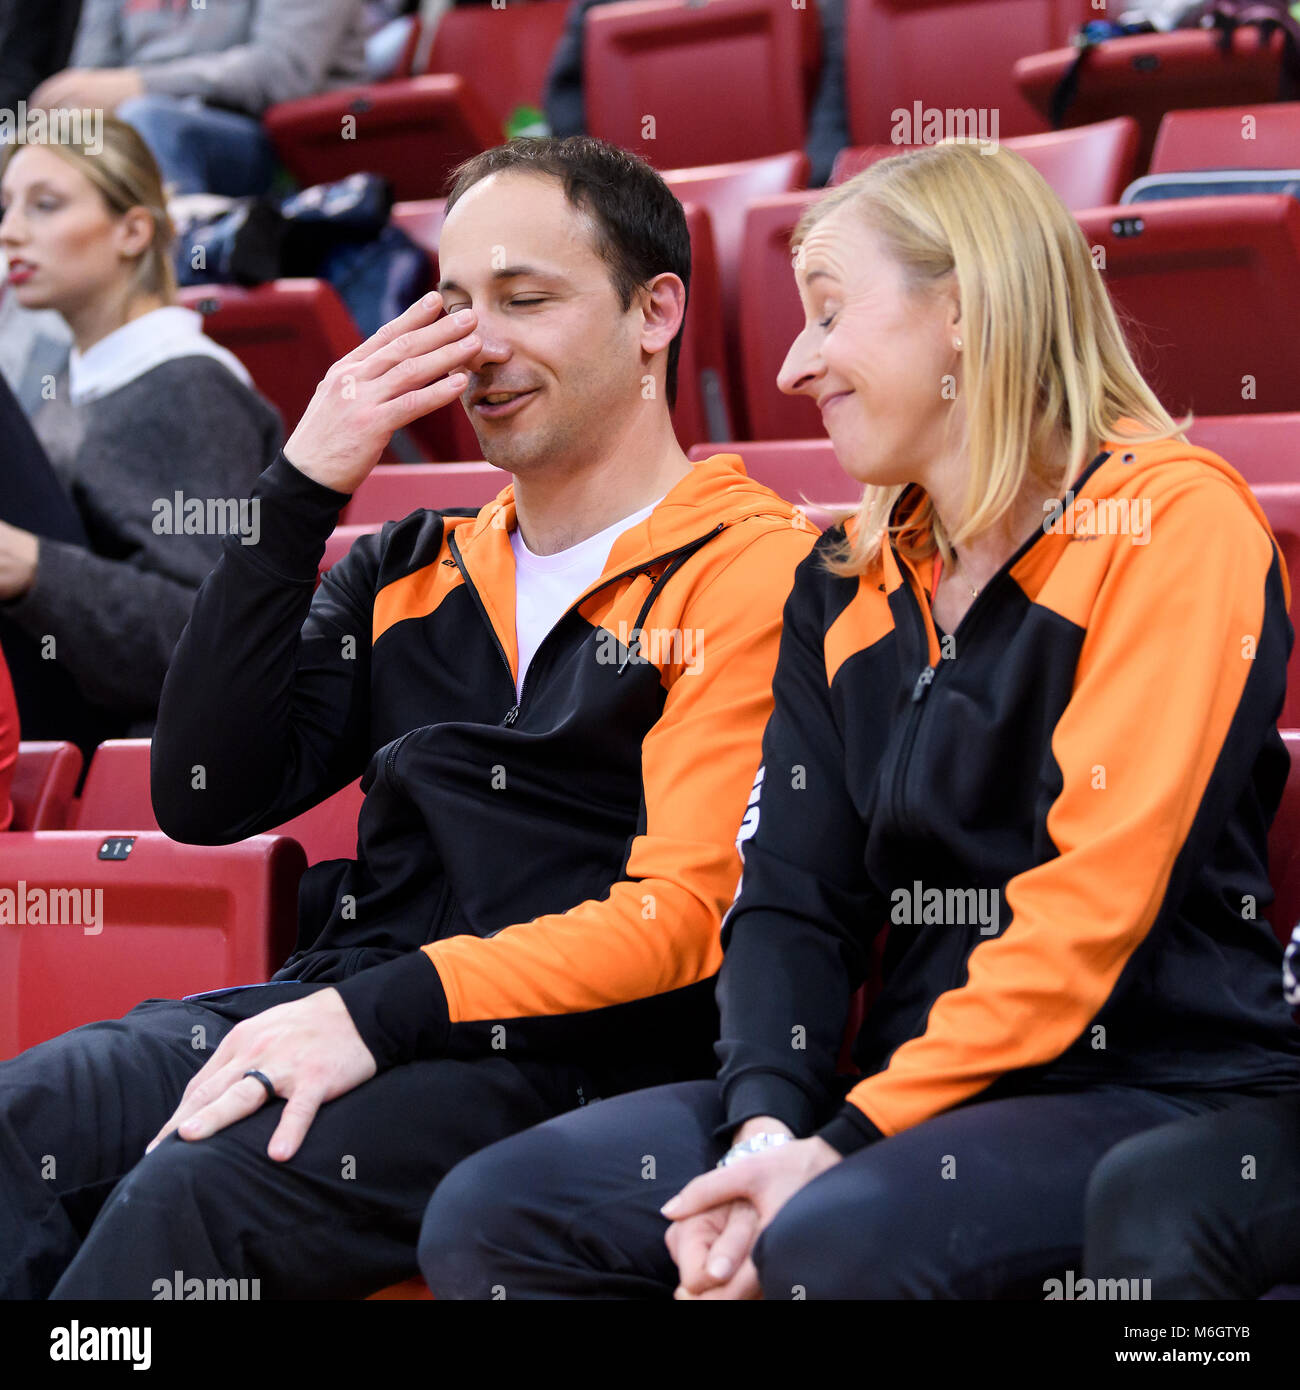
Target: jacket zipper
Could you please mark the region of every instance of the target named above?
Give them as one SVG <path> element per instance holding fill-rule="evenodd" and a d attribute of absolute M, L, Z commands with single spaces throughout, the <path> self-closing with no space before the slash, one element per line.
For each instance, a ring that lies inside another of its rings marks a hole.
<path fill-rule="evenodd" d="M 573 610 L 602 589 L 629 577 L 639 574 L 659 564 L 700 548 L 725 528 L 726 523 L 720 522 L 709 532 L 691 542 L 604 579 L 578 597 L 555 623 L 535 652 L 516 701 L 503 717 L 502 726 L 511 728 L 518 720 L 524 699 L 537 666 L 538 658 L 557 628 Z M 513 685 L 514 678 L 508 656 L 492 623 L 485 606 L 464 564 L 453 531 L 448 538 L 449 550 L 480 614 L 487 626 Z"/>
<path fill-rule="evenodd" d="M 926 697 L 940 675 L 943 657 L 936 665 L 926 664 L 919 672 L 911 692 L 901 748 L 892 784 L 890 800 L 896 825 L 903 827 L 908 822 L 903 812 L 903 790 L 926 706 Z M 969 633 L 974 620 L 986 610 L 990 592 L 1001 578 L 1004 570 L 1008 570 L 1035 541 L 1037 537 L 1015 552 L 985 585 L 951 635 L 955 642 L 959 633 Z M 928 641 L 924 618 L 915 592 L 909 583 L 907 587 L 913 613 L 919 624 L 923 640 Z M 955 656 L 948 659 L 947 664 L 955 660 Z"/>

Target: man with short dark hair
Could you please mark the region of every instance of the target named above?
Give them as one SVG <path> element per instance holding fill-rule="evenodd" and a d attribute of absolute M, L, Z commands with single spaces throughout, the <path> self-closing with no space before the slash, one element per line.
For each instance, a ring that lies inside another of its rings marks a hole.
<path fill-rule="evenodd" d="M 691 266 L 684 212 L 658 175 L 625 151 L 585 138 L 513 142 L 461 166 L 440 243 L 441 306 L 423 301 L 330 369 L 283 454 L 259 479 L 260 543 L 231 542 L 200 592 L 167 676 L 153 748 L 153 797 L 161 826 L 178 840 L 222 844 L 276 825 L 364 773 L 357 859 L 315 866 L 300 891 L 300 948 L 270 982 L 177 1001 L 148 1000 L 120 1020 L 79 1028 L 0 1066 L 0 1281 L 9 1296 L 149 1298 L 158 1279 L 259 1277 L 264 1297 L 358 1296 L 415 1273 L 419 1222 L 430 1192 L 460 1157 L 558 1113 L 640 1085 L 712 1074 L 720 920 L 739 879 L 735 837 L 758 762 L 785 597 L 813 536 L 793 507 L 748 479 L 735 455 L 688 463 L 668 415 Z M 478 516 L 420 510 L 359 542 L 313 592 L 317 565 L 341 507 L 378 460 L 391 432 L 460 396 L 487 457 L 515 478 Z"/>

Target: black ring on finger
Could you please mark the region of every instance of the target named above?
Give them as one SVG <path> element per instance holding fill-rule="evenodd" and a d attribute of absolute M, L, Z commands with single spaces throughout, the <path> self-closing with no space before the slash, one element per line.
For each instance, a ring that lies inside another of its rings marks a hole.
<path fill-rule="evenodd" d="M 279 1099 L 271 1080 L 260 1070 L 250 1069 L 243 1074 L 244 1077 L 252 1077 L 259 1081 L 266 1091 L 269 1099 Z"/>

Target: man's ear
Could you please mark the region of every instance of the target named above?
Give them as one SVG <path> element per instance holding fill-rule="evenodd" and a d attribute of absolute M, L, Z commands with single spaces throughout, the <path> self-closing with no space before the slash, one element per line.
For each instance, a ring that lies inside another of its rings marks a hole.
<path fill-rule="evenodd" d="M 670 272 L 664 272 L 652 279 L 644 289 L 642 302 L 645 319 L 642 335 L 642 347 L 646 352 L 655 353 L 669 346 L 684 318 L 686 303 L 686 290 L 679 276 Z"/>

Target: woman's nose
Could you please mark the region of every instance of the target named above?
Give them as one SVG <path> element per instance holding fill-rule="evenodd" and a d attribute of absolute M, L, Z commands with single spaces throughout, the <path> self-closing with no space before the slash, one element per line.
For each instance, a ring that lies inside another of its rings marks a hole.
<path fill-rule="evenodd" d="M 815 355 L 806 342 L 806 332 L 801 332 L 791 345 L 777 377 L 777 387 L 785 394 L 805 394 L 818 375 L 818 364 Z"/>

